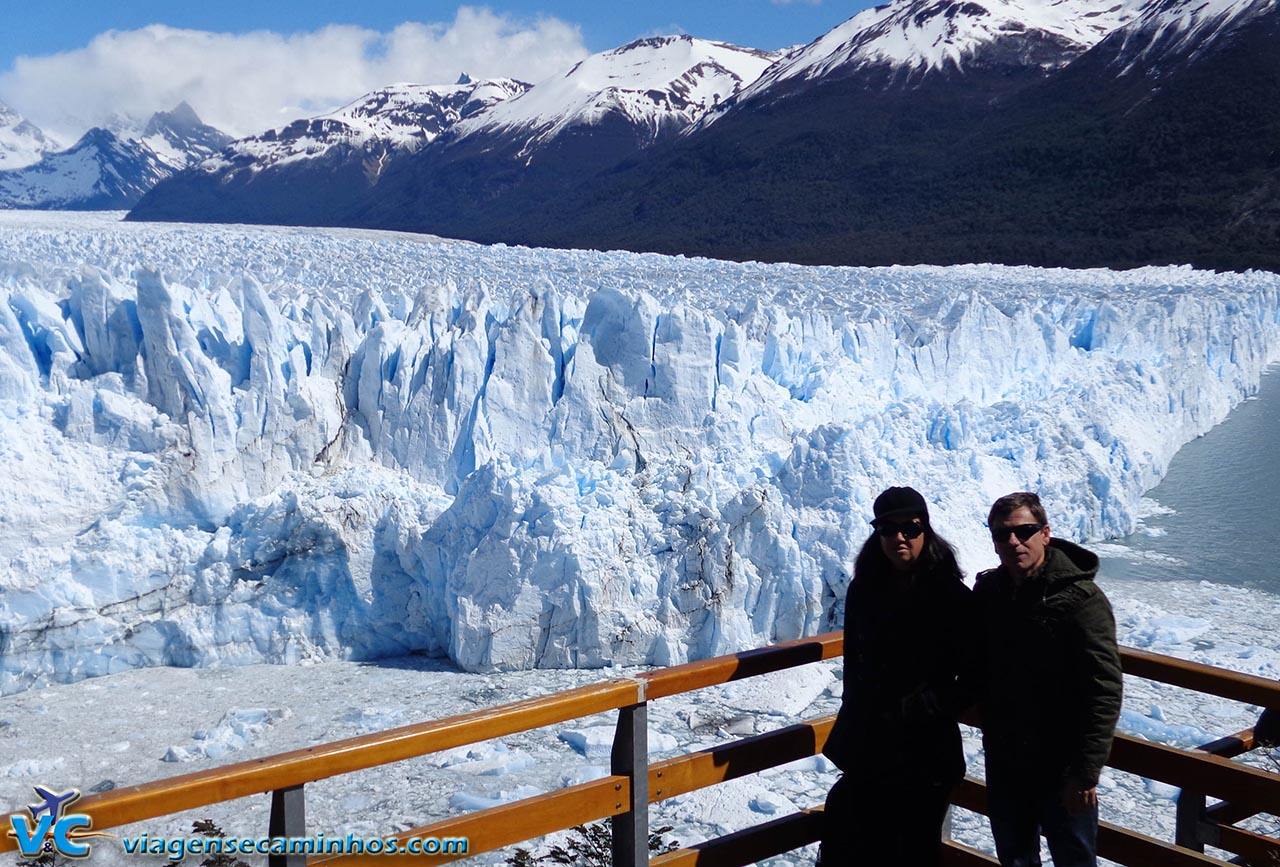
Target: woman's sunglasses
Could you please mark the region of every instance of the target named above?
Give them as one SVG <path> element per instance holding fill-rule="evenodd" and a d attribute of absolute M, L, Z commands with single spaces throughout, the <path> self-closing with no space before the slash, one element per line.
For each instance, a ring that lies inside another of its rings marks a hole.
<path fill-rule="evenodd" d="M 879 536 L 890 539 L 896 537 L 900 532 L 906 540 L 912 540 L 924 533 L 924 526 L 919 523 L 893 523 L 886 522 L 875 525 L 875 531 Z"/>

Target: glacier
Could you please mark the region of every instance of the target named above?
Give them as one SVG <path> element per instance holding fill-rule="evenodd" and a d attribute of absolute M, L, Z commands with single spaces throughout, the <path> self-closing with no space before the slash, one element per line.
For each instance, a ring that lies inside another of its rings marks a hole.
<path fill-rule="evenodd" d="M 117 214 L 0 213 L 0 542 L 0 693 L 142 667 L 290 663 L 432 653 L 473 671 L 671 664 L 834 628 L 875 493 L 891 483 L 918 486 L 970 572 L 993 563 L 981 518 L 994 497 L 1019 488 L 1041 492 L 1058 535 L 1085 541 L 1126 534 L 1177 448 L 1221 421 L 1280 356 L 1280 275 L 1210 273 L 1183 267 L 1080 271 L 991 266 L 852 268 L 743 264 L 645 254 L 536 250 L 373 231 L 122 223 Z"/>

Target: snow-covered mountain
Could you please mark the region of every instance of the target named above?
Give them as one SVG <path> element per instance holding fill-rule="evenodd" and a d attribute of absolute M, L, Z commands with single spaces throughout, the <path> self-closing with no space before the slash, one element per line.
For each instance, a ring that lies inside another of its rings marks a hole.
<path fill-rule="evenodd" d="M 408 206 L 371 224 L 515 244 L 640 250 L 742 259 L 826 264 L 953 263 L 988 261 L 1081 267 L 1191 262 L 1206 267 L 1280 269 L 1275 234 L 1280 225 L 1280 185 L 1271 151 L 1280 131 L 1280 5 L 1271 0 L 1129 4 L 1066 2 L 934 3 L 897 0 L 858 16 L 784 59 L 670 146 L 652 148 L 641 158 L 533 202 L 474 203 L 465 219 L 432 222 Z"/>
<path fill-rule="evenodd" d="M 377 221 L 381 213 L 404 206 L 448 215 L 477 201 L 497 202 L 511 186 L 553 191 L 563 181 L 611 166 L 678 132 L 755 80 L 777 58 L 774 54 L 683 36 L 647 39 L 588 57 L 566 72 L 530 87 L 514 81 L 465 82 L 449 87 L 404 85 L 371 94 L 337 112 L 237 142 L 190 174 L 166 182 L 139 204 L 130 218 L 335 224 Z"/>
<path fill-rule="evenodd" d="M 861 74 L 877 82 L 915 84 L 928 73 L 961 75 L 975 68 L 1024 69 L 1046 72 L 1062 67 L 1136 16 L 1143 0 L 911 0 L 898 0 L 861 12 L 809 44 L 795 50 L 756 81 L 741 97 L 742 102 L 757 100 L 771 101 L 808 84 Z"/>
<path fill-rule="evenodd" d="M 173 168 L 148 148 L 135 141 L 123 141 L 105 129 L 93 128 L 68 150 L 47 154 L 37 164 L 21 169 L 0 173 L 0 207 L 47 209 L 119 209 L 135 202 L 158 182 L 172 174 Z"/>
<path fill-rule="evenodd" d="M 0 171 L 21 168 L 39 161 L 44 154 L 60 149 L 58 144 L 46 135 L 40 129 L 4 103 L 0 102 Z"/>
<path fill-rule="evenodd" d="M 756 80 L 780 55 L 686 36 L 664 36 L 644 39 L 588 57 L 563 74 L 538 83 L 526 93 L 469 120 L 457 127 L 457 141 L 472 137 L 519 142 L 519 158 L 531 159 L 536 151 L 567 131 L 597 128 L 610 123 L 622 123 L 633 129 L 641 146 L 648 146 L 665 134 L 682 129 Z"/>
<path fill-rule="evenodd" d="M 972 571 L 991 559 L 981 513 L 994 496 L 1030 486 L 1045 496 L 1062 536 L 1085 540 L 1132 531 L 1141 495 L 1159 480 L 1176 449 L 1222 419 L 1280 356 L 1280 276 L 1167 270 L 1069 272 L 1002 267 L 819 269 L 646 256 L 494 247 L 340 231 L 148 226 L 91 216 L 0 215 L 0 516 L 0 691 L 155 664 L 212 665 L 425 652 L 447 655 L 468 669 L 666 664 L 820 631 L 834 624 L 875 493 L 890 483 L 919 486 Z"/>
<path fill-rule="evenodd" d="M 228 165 L 202 177 L 175 177 L 149 195 L 129 218 L 354 226 L 422 232 L 483 242 L 633 250 L 813 264 L 959 263 L 981 261 L 1081 267 L 1184 263 L 1217 268 L 1280 268 L 1274 233 L 1280 224 L 1280 186 L 1270 149 L 1280 131 L 1280 94 L 1276 91 L 1280 2 L 1266 0 L 893 0 L 780 57 L 684 37 L 644 40 L 588 58 L 567 72 L 460 121 L 429 144 L 389 164 L 351 152 L 326 163 L 325 184 L 314 183 L 286 162 L 269 183 L 261 170 L 252 185 L 229 182 Z M 241 167 L 256 171 L 258 155 L 247 154 Z"/>
<path fill-rule="evenodd" d="M 0 172 L 0 208 L 98 210 L 128 209 L 160 181 L 206 157 L 231 140 L 229 136 L 201 122 L 185 101 L 172 111 L 154 114 L 138 138 L 123 138 L 104 128 L 90 129 L 68 150 L 45 152 L 38 162 L 18 169 Z"/>
<path fill-rule="evenodd" d="M 906 0 L 870 9 L 858 14 L 797 53 L 769 77 L 772 82 L 796 76 L 811 78 L 823 77 L 843 67 L 852 68 L 883 63 L 911 70 L 964 70 L 967 65 L 994 53 L 1049 67 L 1062 65 L 1132 19 L 1140 0 L 1116 0 L 1102 3 L 1095 0 Z"/>
<path fill-rule="evenodd" d="M 1212 51 L 1217 43 L 1230 41 L 1240 30 L 1267 16 L 1275 17 L 1280 7 L 1276 0 L 1147 0 L 1133 23 L 1113 33 L 1103 49 L 1114 54 L 1113 65 L 1123 74 L 1140 68 L 1148 74 L 1158 74 L 1177 64 L 1192 62 Z"/>
<path fill-rule="evenodd" d="M 482 113 L 528 89 L 528 84 L 508 79 L 474 81 L 464 75 L 457 84 L 444 86 L 399 85 L 372 92 L 331 113 L 297 121 L 281 129 L 235 141 L 199 165 L 166 181 L 142 199 L 131 213 L 131 219 L 320 224 L 340 223 L 360 194 L 377 184 L 391 167 L 436 142 L 460 122 Z"/>
<path fill-rule="evenodd" d="M 541 81 L 524 94 L 458 125 L 450 135 L 389 171 L 376 194 L 365 190 L 341 212 L 340 224 L 406 228 L 485 241 L 500 239 L 492 224 L 508 214 L 522 217 L 542 212 L 570 190 L 671 143 L 713 109 L 736 96 L 775 62 L 779 55 L 685 36 L 647 38 L 586 58 L 564 74 Z"/>
<path fill-rule="evenodd" d="M 490 79 L 476 82 L 465 76 L 455 85 L 447 86 L 400 84 L 374 91 L 331 113 L 293 122 L 284 128 L 234 141 L 215 157 L 201 162 L 199 171 L 218 176 L 221 183 L 233 182 L 242 172 L 248 175 L 316 162 L 325 163 L 332 172 L 335 163 L 349 160 L 361 163 L 370 179 L 376 179 L 389 159 L 421 149 L 458 123 L 526 91 L 529 85 L 510 79 Z"/>
<path fill-rule="evenodd" d="M 163 162 L 175 170 L 187 168 L 211 156 L 231 142 L 230 136 L 213 127 L 203 123 L 189 104 L 183 101 L 173 111 L 156 113 L 147 122 L 137 140 L 153 152 Z"/>

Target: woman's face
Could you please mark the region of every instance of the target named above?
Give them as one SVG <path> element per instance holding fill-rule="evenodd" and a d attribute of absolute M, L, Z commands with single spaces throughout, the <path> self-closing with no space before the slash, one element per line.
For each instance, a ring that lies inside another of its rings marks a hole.
<path fill-rule="evenodd" d="M 892 567 L 898 572 L 909 572 L 918 562 L 925 544 L 924 527 L 923 521 L 917 517 L 886 519 L 878 523 L 876 530 L 881 548 Z"/>

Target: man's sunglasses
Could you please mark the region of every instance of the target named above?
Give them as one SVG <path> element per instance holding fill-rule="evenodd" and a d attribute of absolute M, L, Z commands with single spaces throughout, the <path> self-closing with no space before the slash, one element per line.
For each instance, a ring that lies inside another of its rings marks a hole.
<path fill-rule="evenodd" d="M 906 540 L 913 540 L 924 532 L 924 526 L 919 523 L 897 523 L 883 522 L 875 525 L 875 533 L 884 538 L 891 539 L 901 533 Z"/>
<path fill-rule="evenodd" d="M 1011 533 L 1021 542 L 1025 542 L 1044 529 L 1045 524 L 1039 523 L 1030 523 L 1021 525 L 1005 526 L 995 526 L 990 528 L 990 533 L 993 541 L 1000 543 L 1005 542 Z"/>

